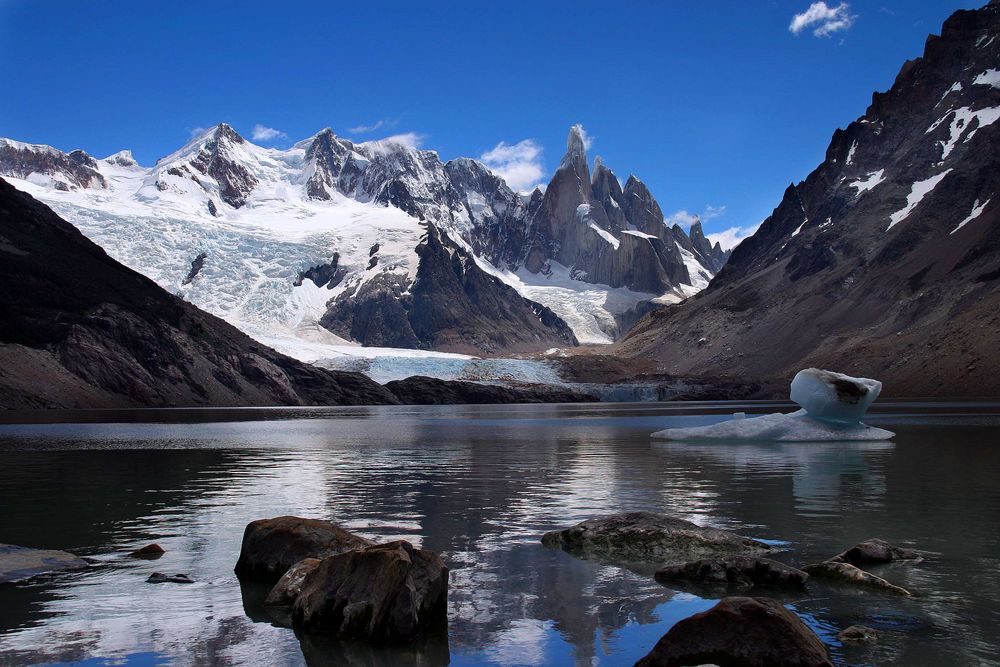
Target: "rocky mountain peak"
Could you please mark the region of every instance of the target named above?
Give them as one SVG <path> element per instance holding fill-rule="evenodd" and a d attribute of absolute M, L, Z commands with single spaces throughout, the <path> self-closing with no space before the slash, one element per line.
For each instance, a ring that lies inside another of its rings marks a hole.
<path fill-rule="evenodd" d="M 137 167 L 139 166 L 131 151 L 126 149 L 115 153 L 103 159 L 103 161 L 109 164 L 122 167 Z"/>

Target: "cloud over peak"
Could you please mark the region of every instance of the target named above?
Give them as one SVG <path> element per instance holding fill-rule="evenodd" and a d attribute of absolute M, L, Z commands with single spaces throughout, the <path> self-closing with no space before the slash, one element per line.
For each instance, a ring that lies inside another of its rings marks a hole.
<path fill-rule="evenodd" d="M 286 139 L 288 138 L 287 134 L 279 130 L 261 125 L 262 124 L 256 124 L 252 130 L 252 139 L 255 141 L 272 141 L 276 139 Z"/>
<path fill-rule="evenodd" d="M 480 157 L 481 161 L 494 172 L 503 178 L 510 188 L 519 192 L 526 192 L 531 190 L 541 182 L 544 172 L 541 160 L 543 149 L 533 139 L 525 139 L 515 144 L 511 144 L 501 141 L 492 149 L 483 153 Z"/>
<path fill-rule="evenodd" d="M 788 29 L 792 34 L 797 35 L 810 28 L 815 37 L 828 37 L 836 32 L 849 29 L 853 24 L 857 16 L 850 13 L 850 6 L 846 1 L 834 6 L 827 5 L 823 0 L 812 3 L 805 11 L 794 15 Z"/>

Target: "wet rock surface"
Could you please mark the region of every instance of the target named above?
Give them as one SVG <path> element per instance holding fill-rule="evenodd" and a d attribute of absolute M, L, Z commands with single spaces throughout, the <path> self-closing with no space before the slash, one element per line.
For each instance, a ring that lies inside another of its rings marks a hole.
<path fill-rule="evenodd" d="M 768 598 L 730 597 L 722 600 L 713 608 L 680 621 L 658 641 L 649 654 L 636 663 L 636 667 L 680 667 L 712 664 L 722 666 L 757 667 L 832 667 L 832 663 L 822 642 L 798 616 L 776 601 Z"/>
<path fill-rule="evenodd" d="M 241 578 L 277 581 L 294 565 L 307 558 L 322 558 L 373 545 L 371 541 L 351 533 L 328 521 L 290 516 L 283 516 L 274 518 L 257 520 L 248 524 L 245 530 L 238 561 L 235 567 L 236 574 Z"/>
<path fill-rule="evenodd" d="M 160 545 L 154 543 L 144 546 L 129 553 L 128 556 L 134 558 L 152 560 L 162 557 L 165 551 Z"/>
<path fill-rule="evenodd" d="M 52 572 L 80 570 L 88 567 L 88 562 L 69 552 L 58 550 L 34 549 L 26 547 L 8 544 L 0 544 L 0 583 L 8 583 L 22 581 L 43 574 Z"/>
<path fill-rule="evenodd" d="M 403 540 L 328 557 L 305 579 L 292 610 L 292 625 L 300 631 L 321 633 L 340 637 L 396 643 L 410 641 L 425 632 L 443 627 L 447 620 L 448 570 L 437 553 L 415 548 Z"/>
<path fill-rule="evenodd" d="M 748 556 L 723 556 L 717 558 L 703 559 L 680 564 L 667 565 L 656 571 L 655 577 L 658 582 L 668 586 L 683 584 L 732 587 L 745 590 L 758 587 L 800 590 L 804 588 L 809 575 L 803 571 L 788 565 L 770 559 Z"/>
<path fill-rule="evenodd" d="M 155 583 L 153 584 L 167 583 L 190 584 L 195 582 L 187 574 L 179 573 L 171 575 L 155 572 L 146 579 L 147 583 Z"/>
<path fill-rule="evenodd" d="M 873 538 L 859 543 L 830 560 L 845 562 L 860 567 L 865 565 L 882 564 L 899 561 L 917 561 L 922 560 L 922 553 L 912 549 L 895 546 L 881 539 Z"/>
<path fill-rule="evenodd" d="M 305 558 L 289 568 L 268 594 L 264 602 L 265 607 L 290 606 L 294 603 L 301 591 L 303 582 L 308 575 L 317 569 L 321 562 L 319 558 Z"/>
<path fill-rule="evenodd" d="M 902 596 L 911 596 L 910 592 L 879 577 L 848 563 L 833 561 L 826 561 L 805 566 L 802 569 L 814 578 L 826 580 L 834 583 L 852 585 L 873 591 Z"/>
<path fill-rule="evenodd" d="M 541 539 L 547 547 L 561 548 L 576 556 L 601 558 L 625 562 L 678 562 L 729 554 L 762 555 L 776 551 L 770 545 L 723 530 L 701 527 L 685 520 L 651 512 L 629 512 L 587 520 L 567 529 L 548 532 Z"/>
<path fill-rule="evenodd" d="M 837 636 L 838 640 L 843 642 L 870 643 L 877 641 L 878 634 L 876 630 L 862 625 L 852 625 L 840 631 Z"/>

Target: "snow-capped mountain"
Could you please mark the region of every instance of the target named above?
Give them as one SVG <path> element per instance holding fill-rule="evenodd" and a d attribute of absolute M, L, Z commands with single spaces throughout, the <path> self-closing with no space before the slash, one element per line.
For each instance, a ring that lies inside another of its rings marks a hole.
<path fill-rule="evenodd" d="M 676 307 L 650 314 L 629 333 L 618 349 L 624 354 L 659 357 L 666 373 L 705 372 L 747 377 L 787 378 L 798 368 L 816 365 L 879 377 L 893 394 L 991 395 L 1000 391 L 1000 332 L 1000 41 L 1000 1 L 977 10 L 956 12 L 945 22 L 941 35 L 928 37 L 923 57 L 905 63 L 889 91 L 875 94 L 865 114 L 833 135 L 824 162 L 801 183 L 790 185 L 779 205 L 753 236 L 740 244 L 706 291 Z"/>
<path fill-rule="evenodd" d="M 120 261 L 262 341 L 301 358 L 314 359 L 362 345 L 482 354 L 527 351 L 614 340 L 621 321 L 645 301 L 676 302 L 704 287 L 728 256 L 717 246 L 710 246 L 697 225 L 689 238 L 679 227 L 667 228 L 660 208 L 642 183 L 631 176 L 623 189 L 607 166 L 596 165 L 591 179 L 579 127 L 570 131 L 567 154 L 546 190 L 520 196 L 480 162 L 462 157 L 443 164 L 435 152 L 411 148 L 391 140 L 354 143 L 326 129 L 284 151 L 253 145 L 226 123 L 207 130 L 148 169 L 138 165 L 127 150 L 99 160 L 79 151 L 67 152 L 0 138 L 0 172 L 19 188 L 44 201 Z"/>

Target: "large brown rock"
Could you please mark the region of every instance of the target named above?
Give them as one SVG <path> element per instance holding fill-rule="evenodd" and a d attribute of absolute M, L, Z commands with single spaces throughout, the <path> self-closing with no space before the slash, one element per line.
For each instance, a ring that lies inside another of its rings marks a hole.
<path fill-rule="evenodd" d="M 916 561 L 922 559 L 920 553 L 914 550 L 895 546 L 881 539 L 873 538 L 859 543 L 830 560 L 846 562 L 859 567 L 866 565 L 890 563 L 896 561 Z"/>
<path fill-rule="evenodd" d="M 438 554 L 415 548 L 408 542 L 397 541 L 325 558 L 315 571 L 306 577 L 292 611 L 293 626 L 298 630 L 323 633 L 339 637 L 389 642 L 411 641 L 423 632 L 446 624 L 448 571 Z"/>
<path fill-rule="evenodd" d="M 577 556 L 603 558 L 626 562 L 685 561 L 730 554 L 757 555 L 770 553 L 776 549 L 767 544 L 723 530 L 698 526 L 686 520 L 650 512 L 627 512 L 584 521 L 567 529 L 546 533 L 541 540 L 546 546 L 561 548 Z"/>
<path fill-rule="evenodd" d="M 911 596 L 910 592 L 879 577 L 848 563 L 830 560 L 819 563 L 804 566 L 803 570 L 813 577 L 819 579 L 825 579 L 835 583 L 857 586 L 871 590 L 902 596 Z"/>
<path fill-rule="evenodd" d="M 242 578 L 252 578 L 274 581 L 282 577 L 291 566 L 307 558 L 323 558 L 372 545 L 371 541 L 351 533 L 328 521 L 289 516 L 254 521 L 246 526 L 239 558 L 235 568 L 236 574 Z"/>
<path fill-rule="evenodd" d="M 656 580 L 666 585 L 681 583 L 726 586 L 744 589 L 749 589 L 757 586 L 775 588 L 803 589 L 810 575 L 801 570 L 770 559 L 748 556 L 724 556 L 716 558 L 704 559 L 685 563 L 666 565 L 655 572 Z"/>
<path fill-rule="evenodd" d="M 660 639 L 649 654 L 636 663 L 636 667 L 676 667 L 711 664 L 729 667 L 832 667 L 826 648 L 813 631 L 809 629 L 801 619 L 778 602 L 768 598 L 728 597 L 722 600 L 713 608 L 680 621 Z"/>
<path fill-rule="evenodd" d="M 291 606 L 300 594 L 305 578 L 319 567 L 321 560 L 314 558 L 306 558 L 289 568 L 271 590 L 264 602 L 265 607 L 276 607 Z"/>

